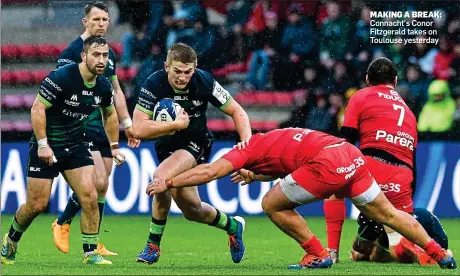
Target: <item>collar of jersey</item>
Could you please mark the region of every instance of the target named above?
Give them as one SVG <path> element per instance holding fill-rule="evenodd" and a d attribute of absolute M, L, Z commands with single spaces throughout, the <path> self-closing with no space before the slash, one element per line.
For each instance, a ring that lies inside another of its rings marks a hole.
<path fill-rule="evenodd" d="M 93 88 L 96 84 L 96 82 L 92 83 L 91 83 L 84 81 L 84 85 L 88 88 Z"/>
<path fill-rule="evenodd" d="M 184 91 L 176 89 L 173 89 L 174 93 L 179 94 L 185 94 L 189 93 L 189 89 L 188 89 Z"/>

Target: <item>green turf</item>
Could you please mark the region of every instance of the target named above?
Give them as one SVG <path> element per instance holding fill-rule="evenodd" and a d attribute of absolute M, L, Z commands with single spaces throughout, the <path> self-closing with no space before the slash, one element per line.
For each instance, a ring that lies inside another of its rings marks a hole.
<path fill-rule="evenodd" d="M 239 264 L 233 264 L 230 257 L 226 236 L 224 232 L 209 226 L 187 221 L 181 217 L 171 217 L 168 221 L 162 245 L 162 255 L 158 264 L 148 265 L 135 262 L 136 255 L 143 249 L 147 238 L 150 218 L 146 216 L 105 216 L 103 222 L 101 240 L 110 250 L 118 252 L 119 256 L 109 258 L 114 264 L 110 266 L 96 267 L 82 264 L 82 251 L 78 216 L 73 225 L 70 240 L 70 253 L 64 254 L 57 250 L 52 242 L 51 225 L 54 217 L 43 215 L 36 219 L 20 241 L 15 265 L 2 267 L 2 275 L 23 274 L 40 274 L 53 275 L 73 274 L 84 275 L 105 274 L 109 275 L 122 274 L 156 274 L 211 274 L 218 275 L 267 274 L 276 275 L 283 274 L 372 275 L 394 275 L 398 274 L 413 275 L 428 275 L 441 274 L 458 275 L 460 270 L 452 271 L 442 270 L 437 266 L 421 267 L 417 265 L 363 263 L 351 263 L 348 259 L 348 251 L 356 230 L 356 221 L 346 220 L 342 237 L 340 257 L 342 261 L 329 269 L 309 271 L 290 271 L 286 269 L 287 265 L 297 263 L 303 254 L 299 246 L 279 230 L 265 217 L 247 217 L 247 226 L 244 236 L 246 251 L 245 259 Z M 459 220 L 441 220 L 450 238 L 450 247 L 456 256 L 460 254 Z M 308 218 L 309 225 L 326 247 L 326 239 L 324 218 Z M 2 233 L 8 231 L 12 216 L 3 216 L 1 220 L 2 224 Z"/>

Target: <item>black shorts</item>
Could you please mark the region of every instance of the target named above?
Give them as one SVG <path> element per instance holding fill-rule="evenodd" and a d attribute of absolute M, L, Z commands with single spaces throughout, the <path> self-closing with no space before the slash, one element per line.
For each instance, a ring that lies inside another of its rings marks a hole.
<path fill-rule="evenodd" d="M 109 140 L 105 139 L 104 140 L 98 139 L 93 139 L 92 136 L 85 135 L 85 143 L 86 147 L 88 147 L 90 151 L 97 151 L 101 153 L 102 157 L 112 158 L 112 150 L 110 149 L 110 145 Z"/>
<path fill-rule="evenodd" d="M 30 143 L 30 147 L 27 172 L 27 177 L 50 179 L 57 177 L 59 173 L 64 171 L 78 168 L 90 165 L 95 165 L 88 149 L 83 143 L 69 147 L 51 147 L 57 160 L 51 167 L 38 158 L 38 145 Z"/>
<path fill-rule="evenodd" d="M 162 162 L 170 156 L 176 151 L 182 149 L 187 151 L 193 155 L 198 164 L 202 164 L 207 162 L 210 156 L 213 139 L 202 139 L 204 140 L 185 141 L 179 144 L 170 144 L 166 145 L 162 143 L 157 142 L 155 145 L 155 149 L 158 159 L 160 163 Z"/>

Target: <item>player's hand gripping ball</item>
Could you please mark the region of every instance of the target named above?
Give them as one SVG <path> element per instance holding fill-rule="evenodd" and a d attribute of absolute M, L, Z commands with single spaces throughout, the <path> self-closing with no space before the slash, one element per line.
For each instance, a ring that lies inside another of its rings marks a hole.
<path fill-rule="evenodd" d="M 174 101 L 173 99 L 167 98 L 163 98 L 155 105 L 153 113 L 153 120 L 159 122 L 170 122 L 175 121 L 177 115 L 181 109 L 181 106 Z M 170 135 L 172 135 L 176 132 L 171 132 Z"/>

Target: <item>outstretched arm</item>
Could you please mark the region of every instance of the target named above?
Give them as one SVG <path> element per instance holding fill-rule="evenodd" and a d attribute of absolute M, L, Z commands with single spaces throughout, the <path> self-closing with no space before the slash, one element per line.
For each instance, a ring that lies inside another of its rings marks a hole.
<path fill-rule="evenodd" d="M 261 182 L 275 180 L 279 177 L 276 177 L 268 175 L 256 174 L 253 172 L 249 170 L 245 169 L 240 169 L 232 174 L 231 176 L 231 180 L 235 183 L 243 185 L 251 184 L 254 181 L 263 181 Z"/>
<path fill-rule="evenodd" d="M 155 194 L 161 193 L 169 189 L 174 188 L 184 187 L 191 186 L 196 186 L 205 183 L 209 182 L 227 175 L 233 171 L 233 166 L 231 162 L 221 157 L 220 159 L 210 164 L 202 164 L 175 177 L 167 180 L 158 178 L 153 180 L 147 187 L 146 193 L 151 196 Z"/>

